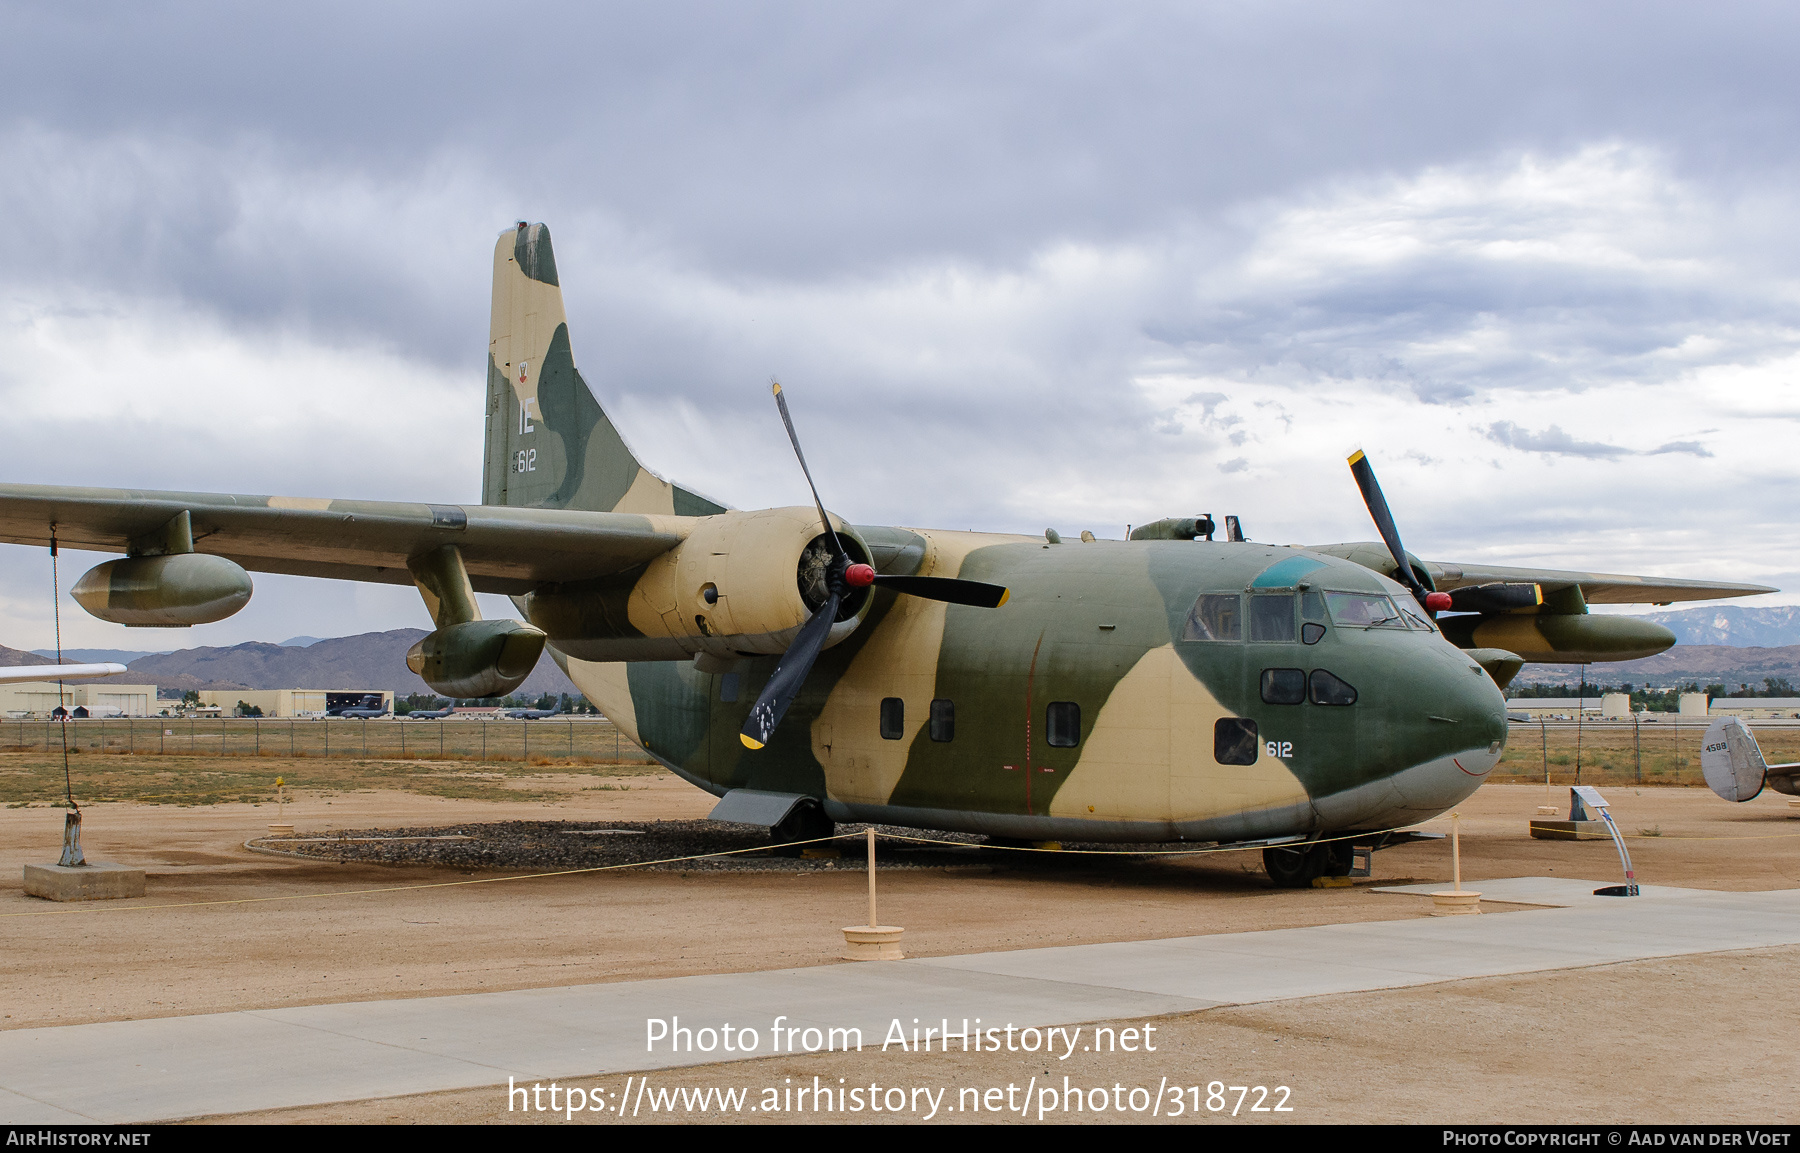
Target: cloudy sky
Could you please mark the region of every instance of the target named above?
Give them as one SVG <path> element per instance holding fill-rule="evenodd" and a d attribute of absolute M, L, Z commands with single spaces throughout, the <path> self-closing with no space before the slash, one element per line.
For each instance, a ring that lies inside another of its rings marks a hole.
<path fill-rule="evenodd" d="M 648 465 L 740 508 L 806 500 L 765 384 L 781 375 L 827 503 L 856 522 L 1112 535 L 1157 516 L 1237 512 L 1253 538 L 1291 544 L 1373 536 L 1343 457 L 1356 444 L 1370 452 L 1413 552 L 1438 558 L 1757 581 L 1800 592 L 1800 228 L 1799 11 L 1777 4 L 1131 4 L 715 4 L 64 5 L 0 4 L 0 379 L 6 480 L 469 503 L 477 501 L 492 237 L 518 218 L 551 224 L 578 362 Z M 239 617 L 175 635 L 106 625 L 65 604 L 64 644 L 149 649 L 425 624 L 412 591 L 264 576 Z M 0 547 L 0 644 L 38 648 L 52 640 L 47 556 Z M 96 557 L 64 554 L 64 590 Z"/>

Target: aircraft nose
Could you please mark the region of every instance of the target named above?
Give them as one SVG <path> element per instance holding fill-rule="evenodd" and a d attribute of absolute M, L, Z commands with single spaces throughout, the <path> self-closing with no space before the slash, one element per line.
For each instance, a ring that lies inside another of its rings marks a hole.
<path fill-rule="evenodd" d="M 1504 697 L 1491 678 L 1463 653 L 1447 645 L 1435 655 L 1431 689 L 1420 702 L 1427 739 L 1426 760 L 1400 775 L 1394 782 L 1412 809 L 1436 815 L 1473 793 L 1502 758 L 1507 735 Z"/>

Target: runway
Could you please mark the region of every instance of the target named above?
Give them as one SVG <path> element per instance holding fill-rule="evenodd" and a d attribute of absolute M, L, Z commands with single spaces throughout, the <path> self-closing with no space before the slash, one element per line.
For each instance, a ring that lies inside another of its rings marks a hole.
<path fill-rule="evenodd" d="M 477 1087 L 716 1063 L 800 1050 L 807 1028 L 861 1030 L 864 1051 L 879 1047 L 896 1019 L 907 1029 L 980 1020 L 983 1027 L 1044 1027 L 1102 1020 L 1133 1020 L 1209 1008 L 1675 956 L 1800 944 L 1800 890 L 1740 893 L 1662 887 L 1637 898 L 1594 898 L 1585 894 L 1600 883 L 1558 877 L 1482 881 L 1489 897 L 1553 906 L 1479 916 L 1370 922 L 783 970 L 184 1016 L 0 1032 L 0 1120 L 11 1123 L 144 1122 Z M 682 1026 L 757 1030 L 755 1050 L 647 1051 L 647 1020 L 679 1017 Z"/>

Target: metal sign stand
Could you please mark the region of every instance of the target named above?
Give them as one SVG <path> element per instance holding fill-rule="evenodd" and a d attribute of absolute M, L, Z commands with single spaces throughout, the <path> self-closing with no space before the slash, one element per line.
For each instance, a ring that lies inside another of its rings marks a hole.
<path fill-rule="evenodd" d="M 1595 896 L 1639 896 L 1639 888 L 1626 846 L 1604 799 L 1593 786 L 1576 786 L 1571 789 L 1571 821 L 1591 820 L 1584 809 L 1584 804 L 1595 811 L 1608 828 L 1620 857 L 1626 881 L 1625 885 L 1607 886 L 1594 890 Z"/>

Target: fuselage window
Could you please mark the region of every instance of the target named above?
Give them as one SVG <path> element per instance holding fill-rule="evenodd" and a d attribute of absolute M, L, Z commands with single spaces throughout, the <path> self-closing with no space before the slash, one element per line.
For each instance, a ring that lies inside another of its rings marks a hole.
<path fill-rule="evenodd" d="M 1388 597 L 1375 594 L 1343 592 L 1327 592 L 1325 595 L 1333 624 L 1346 627 L 1381 628 L 1405 630 L 1408 626 L 1403 616 Z"/>
<path fill-rule="evenodd" d="M 719 698 L 721 702 L 729 703 L 738 701 L 739 683 L 739 673 L 725 673 L 719 677 Z"/>
<path fill-rule="evenodd" d="M 1261 675 L 1261 698 L 1266 704 L 1288 705 L 1302 703 L 1306 696 L 1306 673 L 1299 669 L 1264 669 Z"/>
<path fill-rule="evenodd" d="M 1250 596 L 1250 640 L 1265 642 L 1292 642 L 1295 637 L 1295 597 L 1291 594 L 1263 594 Z"/>
<path fill-rule="evenodd" d="M 1311 672 L 1309 680 L 1310 698 L 1315 705 L 1354 705 L 1357 699 L 1357 691 L 1350 685 L 1324 669 L 1316 669 Z"/>
<path fill-rule="evenodd" d="M 1324 625 L 1308 621 L 1301 626 L 1301 640 L 1308 645 L 1315 644 L 1325 636 L 1326 630 Z"/>
<path fill-rule="evenodd" d="M 902 699 L 889 697 L 882 700 L 880 707 L 880 734 L 883 739 L 892 740 L 900 740 L 904 733 L 904 703 Z"/>
<path fill-rule="evenodd" d="M 1052 702 L 1047 706 L 1046 729 L 1048 744 L 1053 747 L 1070 748 L 1078 745 L 1080 738 L 1080 709 L 1078 704 L 1073 702 Z"/>
<path fill-rule="evenodd" d="M 928 730 L 931 741 L 946 742 L 953 740 L 955 732 L 955 713 L 953 700 L 945 699 L 934 699 L 931 703 Z"/>
<path fill-rule="evenodd" d="M 1234 594 L 1204 594 L 1199 597 L 1189 615 L 1183 633 L 1183 640 L 1236 641 L 1242 640 L 1241 596 Z"/>
<path fill-rule="evenodd" d="M 1234 765 L 1251 765 L 1256 762 L 1260 748 L 1257 723 L 1252 719 L 1227 717 L 1215 721 L 1215 759 L 1219 764 Z"/>

